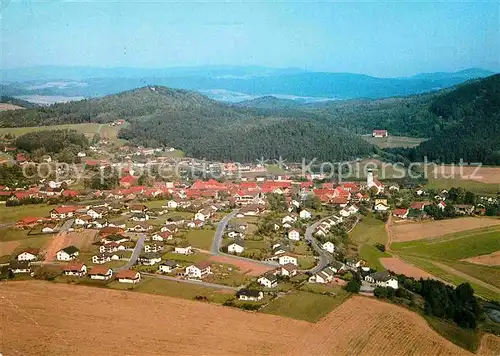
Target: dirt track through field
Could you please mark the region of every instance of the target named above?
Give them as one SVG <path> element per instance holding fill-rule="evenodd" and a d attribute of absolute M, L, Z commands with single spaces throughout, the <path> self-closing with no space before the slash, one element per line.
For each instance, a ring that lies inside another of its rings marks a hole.
<path fill-rule="evenodd" d="M 500 225 L 500 219 L 467 217 L 463 218 L 459 218 L 446 220 L 415 223 L 407 223 L 400 225 L 391 224 L 388 229 L 390 232 L 390 238 L 392 243 L 397 242 L 404 242 L 425 239 L 435 237 L 440 237 L 449 234 L 492 226 Z"/>
<path fill-rule="evenodd" d="M 215 355 L 375 355 L 401 356 L 406 355 L 473 355 L 444 339 L 431 329 L 421 317 L 401 307 L 364 297 L 352 297 L 316 324 L 276 316 L 244 311 L 205 303 L 147 294 L 37 281 L 3 283 L 0 289 L 0 297 L 2 301 L 0 332 L 0 350 L 7 355 L 17 354 L 28 355 L 109 355 L 118 353 L 134 355 L 156 355 L 163 354 L 192 355 L 196 354 Z M 480 354 L 487 355 L 498 354 L 499 339 L 492 336 L 485 339 Z"/>

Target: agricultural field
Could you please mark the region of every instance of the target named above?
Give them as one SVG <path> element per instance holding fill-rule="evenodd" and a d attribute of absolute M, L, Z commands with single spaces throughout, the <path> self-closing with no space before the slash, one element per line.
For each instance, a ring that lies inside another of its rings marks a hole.
<path fill-rule="evenodd" d="M 466 234 L 474 233 L 473 229 L 478 229 L 488 227 L 492 227 L 493 231 L 500 229 L 500 219 L 489 218 L 465 217 L 463 218 L 459 218 L 436 221 L 430 221 L 415 223 L 410 222 L 394 223 L 390 226 L 391 241 L 394 245 L 398 242 L 405 242 L 425 239 L 442 236 L 449 234 L 463 232 Z"/>
<path fill-rule="evenodd" d="M 430 274 L 419 268 L 407 263 L 400 259 L 396 257 L 386 257 L 380 259 L 380 262 L 384 268 L 398 274 L 403 274 L 408 277 L 412 277 L 416 279 L 420 279 L 421 278 L 426 279 L 430 279 L 435 277 Z"/>
<path fill-rule="evenodd" d="M 483 183 L 488 184 L 496 184 L 499 191 L 500 189 L 500 167 L 480 166 L 482 167 L 470 166 L 457 166 L 444 165 L 435 168 L 432 173 L 432 176 L 438 179 L 445 179 L 448 177 L 453 177 L 459 180 L 464 181 L 474 181 Z"/>
<path fill-rule="evenodd" d="M 362 138 L 366 141 L 381 148 L 405 147 L 414 147 L 418 146 L 422 142 L 427 139 L 420 138 L 416 138 L 400 136 L 390 136 L 383 138 L 376 138 L 371 135 L 363 135 Z"/>
<path fill-rule="evenodd" d="M 500 266 L 500 251 L 497 251 L 490 254 L 482 255 L 465 259 L 464 261 L 476 264 L 491 266 Z"/>
<path fill-rule="evenodd" d="M 243 274 L 250 276 L 259 276 L 274 268 L 257 262 L 253 262 L 246 260 L 239 259 L 228 255 L 213 255 L 208 259 L 212 262 L 230 264 L 236 266 L 241 272 Z"/>
<path fill-rule="evenodd" d="M 444 189 L 448 190 L 454 187 L 461 187 L 469 191 L 473 192 L 477 194 L 492 195 L 496 195 L 500 190 L 499 183 L 486 183 L 482 181 L 464 179 L 456 178 L 444 178 L 441 176 L 434 177 L 431 173 L 428 176 L 428 183 L 424 186 L 429 189 L 443 190 Z"/>
<path fill-rule="evenodd" d="M 118 290 L 36 281 L 7 282 L 2 285 L 0 296 L 4 302 L 2 311 L 4 322 L 0 324 L 0 347 L 5 354 L 96 354 L 96 344 L 103 355 L 118 349 L 124 350 L 125 344 L 127 354 L 161 354 L 173 349 L 177 354 L 194 354 L 202 350 L 206 354 L 266 355 L 270 354 L 303 355 L 307 354 L 326 355 L 379 355 L 390 354 L 396 356 L 411 355 L 473 355 L 442 337 L 419 315 L 398 306 L 372 299 L 357 296 L 350 298 L 316 323 L 260 313 L 248 312 L 201 302 L 158 295 L 167 290 L 175 290 L 187 298 L 195 296 L 202 291 L 185 292 L 168 283 L 150 282 L 146 280 L 142 287 L 146 293 L 136 293 Z M 483 338 L 477 356 L 498 355 L 499 338 L 488 334 Z M 71 310 L 72 314 L 60 313 L 60 310 Z M 138 330 L 148 330 L 138 337 Z M 65 342 L 67 335 L 71 335 L 71 342 Z M 230 336 L 232 342 L 221 342 Z M 147 305 L 147 308 L 137 308 L 137 305 Z M 215 291 L 206 293 L 223 293 Z"/>

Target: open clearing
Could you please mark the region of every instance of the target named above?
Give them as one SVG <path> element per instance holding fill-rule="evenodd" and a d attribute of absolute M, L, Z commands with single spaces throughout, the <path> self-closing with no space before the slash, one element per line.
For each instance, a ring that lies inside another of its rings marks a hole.
<path fill-rule="evenodd" d="M 500 266 L 500 251 L 497 251 L 490 254 L 483 255 L 469 258 L 463 260 L 474 264 L 486 265 L 491 266 Z"/>
<path fill-rule="evenodd" d="M 13 104 L 5 103 L 0 103 L 0 111 L 15 110 L 22 110 L 26 108 L 19 106 Z"/>
<path fill-rule="evenodd" d="M 238 267 L 242 274 L 245 274 L 249 276 L 259 276 L 274 268 L 261 264 L 248 261 L 236 258 L 230 256 L 218 255 L 214 255 L 210 257 L 209 261 L 219 262 L 221 263 L 234 265 L 234 266 Z"/>
<path fill-rule="evenodd" d="M 316 324 L 266 314 L 250 312 L 199 302 L 147 294 L 36 281 L 4 283 L 0 291 L 3 306 L 0 327 L 0 349 L 6 354 L 37 355 L 41 354 L 64 355 L 115 354 L 117 349 L 126 354 L 156 355 L 171 352 L 181 355 L 202 353 L 208 355 L 264 355 L 273 354 L 296 355 L 420 355 L 473 355 L 443 338 L 430 328 L 423 318 L 403 308 L 376 300 L 360 297 L 352 297 Z M 481 346 L 480 355 L 498 354 L 498 338 L 487 336 Z M 137 308 L 145 304 L 148 308 Z M 62 309 L 72 313 L 61 313 Z"/>
<path fill-rule="evenodd" d="M 403 274 L 409 277 L 412 277 L 416 279 L 421 279 L 419 278 L 428 279 L 436 278 L 435 277 L 419 268 L 409 264 L 396 257 L 391 257 L 387 258 L 381 258 L 380 261 L 385 269 L 392 271 L 398 274 Z"/>
<path fill-rule="evenodd" d="M 371 135 L 363 135 L 362 138 L 366 141 L 372 144 L 381 148 L 404 147 L 414 147 L 418 146 L 422 142 L 427 139 L 420 138 L 416 138 L 400 136 L 389 136 L 385 138 L 376 138 Z"/>
<path fill-rule="evenodd" d="M 392 238 L 392 242 L 402 242 L 420 240 L 469 230 L 482 228 L 491 226 L 500 225 L 500 219 L 467 217 L 459 218 L 446 220 L 415 223 L 391 224 L 390 229 Z"/>

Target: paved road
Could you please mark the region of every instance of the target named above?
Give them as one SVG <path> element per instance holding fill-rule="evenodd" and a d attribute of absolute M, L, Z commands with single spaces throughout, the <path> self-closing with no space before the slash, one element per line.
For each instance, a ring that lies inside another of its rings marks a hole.
<path fill-rule="evenodd" d="M 314 238 L 313 234 L 318 225 L 323 221 L 332 217 L 332 215 L 318 221 L 307 227 L 305 234 L 305 240 L 310 242 L 312 247 L 317 253 L 319 256 L 319 263 L 314 267 L 308 270 L 307 271 L 313 274 L 317 273 L 334 261 L 334 257 L 328 252 L 322 249 L 318 241 Z"/>
<path fill-rule="evenodd" d="M 185 279 L 182 279 L 174 277 L 163 275 L 148 273 L 141 273 L 144 275 L 150 277 L 162 279 L 169 280 L 181 283 L 185 283 L 198 285 L 211 288 L 220 289 L 225 289 L 237 291 L 241 288 L 218 284 L 201 281 Z"/>
<path fill-rule="evenodd" d="M 211 253 L 214 254 L 219 254 L 225 229 L 230 220 L 237 214 L 238 210 L 234 210 L 229 214 L 227 215 L 218 223 L 214 237 L 211 247 Z"/>
<path fill-rule="evenodd" d="M 230 214 L 226 215 L 219 223 L 216 230 L 212 244 L 210 252 L 215 255 L 220 255 L 243 261 L 249 262 L 262 265 L 269 267 L 276 268 L 279 264 L 272 262 L 268 262 L 251 259 L 233 255 L 234 254 L 228 254 L 220 251 L 221 246 L 225 229 L 230 220 L 237 214 L 238 210 L 233 210 Z"/>
<path fill-rule="evenodd" d="M 138 234 L 139 238 L 133 251 L 132 255 L 126 265 L 113 269 L 114 273 L 118 272 L 122 270 L 130 269 L 136 262 L 144 246 L 144 242 L 146 237 L 146 234 Z"/>
<path fill-rule="evenodd" d="M 61 228 L 59 229 L 59 233 L 67 232 L 71 227 L 73 224 L 75 220 L 74 219 L 70 219 L 66 221 L 65 221 Z"/>

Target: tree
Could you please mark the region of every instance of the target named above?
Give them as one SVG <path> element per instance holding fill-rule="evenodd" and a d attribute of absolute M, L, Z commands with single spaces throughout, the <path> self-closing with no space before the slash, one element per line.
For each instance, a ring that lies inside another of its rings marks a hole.
<path fill-rule="evenodd" d="M 345 287 L 345 290 L 351 293 L 359 293 L 361 286 L 361 284 L 359 280 L 355 278 L 354 278 L 350 280 Z"/>

